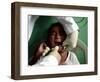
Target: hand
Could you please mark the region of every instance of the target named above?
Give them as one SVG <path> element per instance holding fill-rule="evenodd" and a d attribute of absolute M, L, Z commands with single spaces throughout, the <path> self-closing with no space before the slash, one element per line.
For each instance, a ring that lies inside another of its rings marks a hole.
<path fill-rule="evenodd" d="M 64 52 L 64 50 L 65 50 L 63 46 L 59 46 L 59 50 L 58 51 L 60 54 Z"/>
<path fill-rule="evenodd" d="M 44 43 L 41 43 L 37 51 L 37 55 L 42 55 L 42 54 L 46 48 L 47 47 L 46 43 L 42 42 Z"/>
<path fill-rule="evenodd" d="M 59 48 L 58 53 L 59 51 L 61 57 L 60 66 L 62 63 L 63 65 L 66 60 L 68 55 L 68 51 L 63 48 Z"/>
<path fill-rule="evenodd" d="M 42 57 L 42 54 L 44 51 L 46 47 L 46 43 L 41 43 L 36 50 L 34 55 L 29 63 L 31 65 L 35 64 L 38 60 L 40 57 L 41 55 Z"/>

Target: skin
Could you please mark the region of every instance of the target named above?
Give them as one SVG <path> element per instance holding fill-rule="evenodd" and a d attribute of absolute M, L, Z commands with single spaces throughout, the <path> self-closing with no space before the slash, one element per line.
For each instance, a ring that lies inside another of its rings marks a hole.
<path fill-rule="evenodd" d="M 48 41 L 49 45 L 48 43 L 49 47 L 51 47 L 51 48 L 56 46 L 59 45 L 57 46 L 61 45 L 62 45 L 62 44 L 65 39 L 66 34 L 65 36 L 63 32 L 65 31 L 59 26 L 55 26 L 51 28 L 53 29 L 50 30 L 49 38 L 48 36 Z"/>

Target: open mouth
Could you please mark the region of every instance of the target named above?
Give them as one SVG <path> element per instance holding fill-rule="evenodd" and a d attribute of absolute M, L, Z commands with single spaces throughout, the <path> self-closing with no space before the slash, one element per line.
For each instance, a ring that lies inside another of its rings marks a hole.
<path fill-rule="evenodd" d="M 62 43 L 60 42 L 55 42 L 56 47 L 57 46 L 62 45 Z"/>

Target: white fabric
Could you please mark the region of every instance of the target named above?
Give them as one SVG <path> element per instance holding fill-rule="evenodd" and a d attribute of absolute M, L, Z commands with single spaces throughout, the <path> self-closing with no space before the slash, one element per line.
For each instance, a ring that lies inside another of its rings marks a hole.
<path fill-rule="evenodd" d="M 75 31 L 76 31 L 80 28 L 78 26 L 72 17 L 60 16 L 58 16 L 56 17 L 59 22 L 64 26 L 64 31 L 65 29 L 66 34 L 70 34 Z"/>
<path fill-rule="evenodd" d="M 74 32 L 67 36 L 67 37 L 63 43 L 63 46 L 68 45 L 66 46 L 70 48 L 66 48 L 70 50 L 71 50 L 77 46 L 78 34 L 80 33 L 78 31 L 74 31 Z"/>
<path fill-rule="evenodd" d="M 75 54 L 76 53 L 70 52 L 69 52 L 68 56 L 64 64 L 67 65 L 73 65 L 80 64 Z"/>
<path fill-rule="evenodd" d="M 55 56 L 51 55 L 50 55 L 46 57 L 41 57 L 40 60 L 33 66 L 58 66 L 59 63 L 58 62 L 57 58 Z M 76 56 L 73 52 L 69 52 L 68 56 L 64 64 L 65 65 L 76 65 L 80 64 Z"/>
<path fill-rule="evenodd" d="M 41 57 L 40 60 L 33 66 L 57 66 L 58 64 L 58 62 L 55 56 L 51 55 L 45 57 Z"/>

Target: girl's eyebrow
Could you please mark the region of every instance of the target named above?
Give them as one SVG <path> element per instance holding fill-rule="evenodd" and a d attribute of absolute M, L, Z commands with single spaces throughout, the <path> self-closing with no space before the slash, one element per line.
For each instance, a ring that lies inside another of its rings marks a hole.
<path fill-rule="evenodd" d="M 49 34 L 56 34 L 56 32 L 52 32 Z"/>
<path fill-rule="evenodd" d="M 57 33 L 54 31 L 50 31 L 50 33 Z"/>

